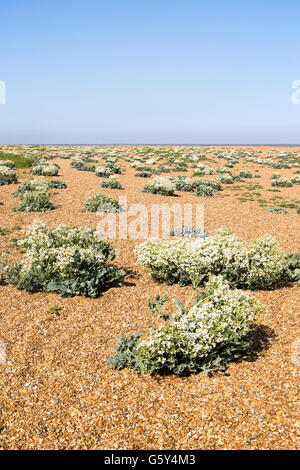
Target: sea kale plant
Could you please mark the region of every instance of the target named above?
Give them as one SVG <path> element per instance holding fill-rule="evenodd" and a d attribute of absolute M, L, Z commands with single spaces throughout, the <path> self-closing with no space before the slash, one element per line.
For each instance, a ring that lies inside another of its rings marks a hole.
<path fill-rule="evenodd" d="M 119 180 L 113 177 L 111 177 L 107 180 L 105 180 L 101 182 L 101 187 L 111 189 L 122 189 L 122 186 Z"/>
<path fill-rule="evenodd" d="M 47 160 L 40 160 L 34 164 L 31 170 L 32 174 L 34 175 L 51 176 L 55 176 L 58 174 L 59 170 L 59 165 L 53 162 L 51 162 Z"/>
<path fill-rule="evenodd" d="M 101 192 L 92 192 L 89 196 L 85 204 L 83 211 L 96 212 L 98 211 L 103 212 L 110 212 L 112 213 L 121 212 L 122 208 L 118 201 L 111 197 L 106 195 Z"/>
<path fill-rule="evenodd" d="M 228 283 L 220 276 L 210 276 L 203 292 L 196 296 L 196 300 L 190 305 L 183 306 L 180 302 L 176 301 L 178 311 L 174 314 L 162 314 L 162 308 L 167 299 L 158 297 L 154 301 L 149 301 L 149 306 L 153 313 L 152 325 L 148 339 L 142 339 L 140 334 L 126 336 L 124 335 L 117 339 L 115 354 L 111 357 L 110 362 L 114 368 L 121 369 L 127 366 L 134 367 L 138 373 L 148 374 L 161 373 L 172 373 L 181 375 L 203 371 L 210 375 L 214 369 L 224 370 L 228 362 L 241 357 L 250 346 L 257 319 L 263 308 L 255 298 L 239 290 L 231 290 Z"/>
<path fill-rule="evenodd" d="M 153 277 L 164 282 L 171 283 L 177 282 L 183 285 L 195 282 L 199 285 L 207 280 L 211 274 L 221 275 L 229 282 L 232 287 L 249 288 L 266 288 L 283 278 L 287 268 L 287 261 L 278 244 L 271 236 L 267 235 L 261 238 L 246 242 L 234 235 L 229 229 L 223 228 L 218 231 L 212 236 L 196 240 L 181 239 L 177 240 L 168 240 L 150 239 L 137 246 L 135 253 L 138 261 Z"/>
<path fill-rule="evenodd" d="M 43 212 L 55 209 L 56 206 L 50 201 L 50 191 L 47 189 L 43 190 L 35 190 L 27 191 L 23 192 L 20 196 L 21 200 L 20 204 L 13 209 L 14 211 L 31 212 Z"/>
<path fill-rule="evenodd" d="M 300 285 L 300 253 L 296 253 L 298 254 L 287 254 L 286 256 L 288 263 L 288 270 L 286 278 L 289 282 L 290 281 L 298 282 L 299 287 Z"/>
<path fill-rule="evenodd" d="M 80 295 L 95 297 L 106 286 L 118 281 L 124 276 L 125 272 L 108 265 L 116 256 L 116 250 L 106 242 L 101 239 L 101 235 L 95 229 L 72 227 L 61 225 L 52 230 L 43 222 L 36 220 L 32 225 L 28 226 L 26 236 L 17 242 L 18 247 L 25 251 L 24 260 L 12 265 L 6 264 L 2 265 L 0 273 L 7 283 L 14 284 L 19 288 L 32 292 L 42 291 L 49 292 L 60 292 L 63 296 Z"/>
<path fill-rule="evenodd" d="M 176 189 L 176 186 L 172 179 L 168 177 L 160 177 L 158 176 L 153 179 L 146 184 L 143 189 L 143 192 L 147 192 L 160 195 L 171 196 L 173 195 Z"/>
<path fill-rule="evenodd" d="M 11 184 L 14 184 L 18 182 L 17 179 L 17 175 L 14 169 L 13 169 L 6 165 L 2 164 L 0 164 L 0 186 Z"/>

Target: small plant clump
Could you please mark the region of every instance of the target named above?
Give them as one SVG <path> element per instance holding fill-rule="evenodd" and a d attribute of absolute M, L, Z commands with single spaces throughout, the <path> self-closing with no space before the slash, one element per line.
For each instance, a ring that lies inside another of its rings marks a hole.
<path fill-rule="evenodd" d="M 288 263 L 288 272 L 286 278 L 288 281 L 292 281 L 297 282 L 300 287 L 300 253 L 296 253 L 298 254 L 287 254 L 286 256 Z"/>
<path fill-rule="evenodd" d="M 122 189 L 122 185 L 121 185 L 120 181 L 115 178 L 111 178 L 109 179 L 101 182 L 101 187 L 105 188 L 114 189 Z"/>
<path fill-rule="evenodd" d="M 251 172 L 252 171 L 240 171 L 239 176 L 242 178 L 252 178 L 253 176 Z"/>
<path fill-rule="evenodd" d="M 17 175 L 14 169 L 11 169 L 9 166 L 3 165 L 0 164 L 0 186 L 11 184 L 15 184 L 18 182 Z"/>
<path fill-rule="evenodd" d="M 279 176 L 280 177 L 272 178 L 271 181 L 271 185 L 274 187 L 292 187 L 293 185 L 292 181 L 291 180 L 287 178 L 283 178 Z"/>
<path fill-rule="evenodd" d="M 181 238 L 179 237 L 190 238 L 204 238 L 208 236 L 207 232 L 202 228 L 196 228 L 194 229 L 190 227 L 186 227 L 182 226 L 184 227 L 177 228 L 170 232 L 170 235 L 176 237 Z"/>
<path fill-rule="evenodd" d="M 284 214 L 286 214 L 290 212 L 288 211 L 282 207 L 269 207 L 269 209 L 268 210 L 273 213 Z"/>
<path fill-rule="evenodd" d="M 46 160 L 40 160 L 34 164 L 31 170 L 31 171 L 33 175 L 54 176 L 58 175 L 59 169 L 59 165 L 55 164 L 57 163 L 50 162 Z"/>
<path fill-rule="evenodd" d="M 112 213 L 121 212 L 122 209 L 119 203 L 112 197 L 108 196 L 101 192 L 95 192 L 91 193 L 87 200 L 85 205 L 83 211 L 96 212 L 110 212 Z"/>
<path fill-rule="evenodd" d="M 149 239 L 137 246 L 135 252 L 138 262 L 155 278 L 170 284 L 176 282 L 183 284 L 195 283 L 199 285 L 207 280 L 210 274 L 221 275 L 229 282 L 232 287 L 247 288 L 265 288 L 282 279 L 287 268 L 287 262 L 276 241 L 269 235 L 259 239 L 255 239 L 248 243 L 243 241 L 233 234 L 229 229 L 223 228 L 218 231 L 212 236 L 196 240 L 181 239 L 177 240 L 169 240 Z"/>
<path fill-rule="evenodd" d="M 52 188 L 59 189 L 63 189 L 67 188 L 67 184 L 60 180 L 50 180 L 49 183 L 49 187 Z"/>
<path fill-rule="evenodd" d="M 176 191 L 176 186 L 174 182 L 170 178 L 166 177 L 155 177 L 153 180 L 149 181 L 143 189 L 143 192 L 147 192 L 149 193 L 170 196 L 174 195 L 175 189 Z"/>
<path fill-rule="evenodd" d="M 24 191 L 20 197 L 21 201 L 19 205 L 13 208 L 14 211 L 31 212 L 43 212 L 55 209 L 56 206 L 50 201 L 50 190 L 42 190 L 34 191 Z"/>

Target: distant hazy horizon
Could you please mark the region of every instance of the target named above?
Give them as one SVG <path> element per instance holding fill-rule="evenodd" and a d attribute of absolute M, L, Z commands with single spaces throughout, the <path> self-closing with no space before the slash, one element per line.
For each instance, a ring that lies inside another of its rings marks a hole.
<path fill-rule="evenodd" d="M 46 2 L 29 1 L 2 2 L 0 42 L 2 102 L 5 84 L 6 104 L 0 104 L 0 144 L 26 144 L 57 145 L 66 142 L 70 145 L 98 145 L 166 145 L 170 142 L 175 145 L 220 145 L 298 145 L 292 142 L 300 142 L 300 101 L 299 34 L 300 3 L 296 0 L 237 1 L 166 0 L 138 1 L 70 0 Z M 299 84 L 299 93 L 293 105 L 292 97 Z"/>

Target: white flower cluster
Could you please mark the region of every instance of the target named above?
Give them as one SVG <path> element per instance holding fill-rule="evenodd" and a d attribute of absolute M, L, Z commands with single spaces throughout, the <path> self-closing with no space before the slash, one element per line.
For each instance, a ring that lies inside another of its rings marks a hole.
<path fill-rule="evenodd" d="M 56 164 L 52 162 L 45 160 L 40 160 L 38 163 L 33 166 L 31 172 L 35 175 L 51 176 L 55 176 L 57 175 L 59 170 L 59 166 Z"/>
<path fill-rule="evenodd" d="M 156 177 L 152 180 L 147 183 L 143 189 L 144 192 L 149 192 L 154 194 L 169 195 L 173 195 L 175 190 L 176 190 L 176 184 L 168 177 L 158 177 L 160 176 Z"/>
<path fill-rule="evenodd" d="M 282 277 L 288 264 L 277 243 L 272 237 L 267 235 L 263 238 L 254 240 L 248 243 L 241 240 L 227 229 L 221 229 L 213 236 L 197 240 L 182 239 L 178 240 L 165 240 L 149 239 L 138 246 L 135 251 L 137 259 L 152 276 L 168 283 L 179 282 L 183 284 L 190 283 L 200 283 L 206 280 L 210 274 L 221 275 L 230 282 L 231 286 L 250 287 L 266 287 L 271 285 Z"/>
<path fill-rule="evenodd" d="M 17 183 L 17 176 L 15 170 L 10 168 L 9 167 L 4 165 L 0 165 L 0 186 L 10 184 Z"/>
<path fill-rule="evenodd" d="M 181 360 L 187 357 L 190 364 L 196 363 L 221 346 L 236 343 L 247 335 L 252 330 L 259 315 L 263 309 L 260 303 L 253 297 L 239 290 L 230 290 L 228 283 L 219 276 L 211 276 L 205 287 L 204 298 L 195 302 L 189 309 L 179 309 L 175 315 L 170 317 L 168 324 L 161 324 L 151 330 L 149 340 L 139 340 L 136 352 L 139 362 L 143 364 L 146 372 L 152 372 L 156 370 L 173 368 Z"/>
<path fill-rule="evenodd" d="M 104 177 L 107 178 L 113 175 L 113 170 L 107 166 L 103 165 L 99 165 L 98 167 L 97 165 L 95 172 L 96 176 L 100 177 Z"/>
<path fill-rule="evenodd" d="M 116 254 L 115 249 L 101 239 L 101 235 L 94 229 L 73 227 L 62 225 L 52 230 L 43 222 L 36 220 L 31 226 L 27 227 L 26 237 L 17 243 L 25 252 L 23 261 L 14 265 L 6 265 L 3 269 L 4 276 L 8 282 L 30 291 L 58 291 L 69 295 L 80 294 L 95 296 L 103 284 L 112 282 L 124 273 L 116 270 L 112 267 L 106 267 L 106 263 L 112 261 Z"/>

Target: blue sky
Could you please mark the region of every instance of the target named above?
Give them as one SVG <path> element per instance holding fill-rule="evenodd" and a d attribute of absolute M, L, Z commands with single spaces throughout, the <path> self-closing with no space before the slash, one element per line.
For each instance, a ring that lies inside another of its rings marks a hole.
<path fill-rule="evenodd" d="M 296 0 L 207 1 L 195 0 L 108 0 L 46 0 L 12 0 L 0 3 L 0 79 L 6 83 L 6 105 L 0 105 L 0 143 L 192 143 L 226 143 L 277 144 L 300 143 L 300 105 L 291 104 L 292 82 L 300 79 L 300 35 L 299 30 L 300 2 Z"/>

